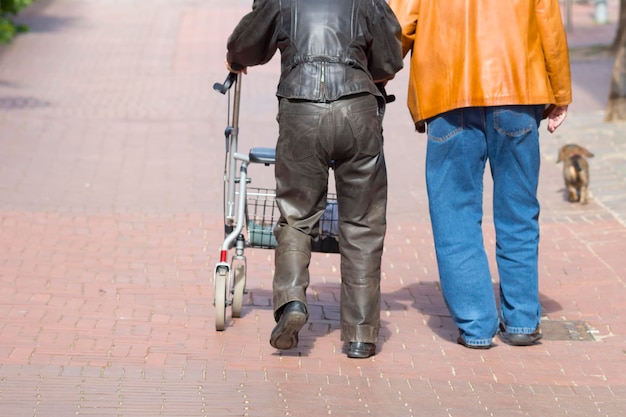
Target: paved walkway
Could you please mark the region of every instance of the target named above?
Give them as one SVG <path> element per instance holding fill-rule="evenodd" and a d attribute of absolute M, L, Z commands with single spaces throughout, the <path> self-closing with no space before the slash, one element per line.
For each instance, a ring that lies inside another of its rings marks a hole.
<path fill-rule="evenodd" d="M 33 30 L 0 51 L 0 317 L 0 415 L 9 417 L 122 416 L 423 416 L 446 417 L 493 416 L 623 416 L 626 412 L 626 256 L 626 125 L 602 122 L 613 59 L 590 46 L 609 45 L 615 32 L 616 0 L 609 0 L 611 24 L 594 26 L 590 5 L 576 2 L 570 44 L 578 51 L 572 63 L 576 101 L 562 130 L 542 137 L 543 161 L 540 194 L 542 204 L 541 285 L 545 338 L 541 345 L 519 349 L 501 343 L 487 351 L 472 351 L 455 344 L 456 335 L 439 290 L 423 180 L 425 137 L 413 133 L 404 103 L 407 71 L 389 85 L 399 102 L 389 107 L 385 128 L 390 177 L 389 231 L 384 260 L 382 331 L 378 354 L 369 360 L 349 360 L 342 351 L 338 328 L 338 256 L 316 254 L 312 263 L 311 324 L 302 332 L 300 348 L 284 355 L 270 348 L 272 251 L 248 249 L 248 290 L 241 319 L 230 321 L 225 332 L 215 332 L 212 277 L 222 238 L 223 130 L 227 122 L 226 99 L 210 88 L 225 77 L 223 62 L 225 40 L 237 20 L 250 8 L 250 0 L 41 0 L 20 17 Z M 241 129 L 242 146 L 273 145 L 276 134 L 274 91 L 278 69 L 277 61 L 253 70 L 244 78 Z M 556 158 L 559 145 L 577 141 L 596 154 L 591 161 L 591 202 L 587 207 L 566 202 Z M 271 170 L 255 166 L 250 170 L 255 184 L 271 181 Z M 491 249 L 495 243 L 486 196 L 485 240 Z"/>

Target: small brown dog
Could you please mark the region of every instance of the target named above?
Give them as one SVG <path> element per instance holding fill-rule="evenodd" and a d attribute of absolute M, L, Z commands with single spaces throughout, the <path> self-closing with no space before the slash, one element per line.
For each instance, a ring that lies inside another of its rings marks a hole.
<path fill-rule="evenodd" d="M 557 163 L 563 162 L 563 176 L 567 192 L 569 202 L 579 202 L 583 204 L 588 204 L 587 190 L 589 182 L 589 167 L 587 158 L 595 156 L 585 148 L 576 144 L 567 144 L 560 148 L 558 155 Z"/>

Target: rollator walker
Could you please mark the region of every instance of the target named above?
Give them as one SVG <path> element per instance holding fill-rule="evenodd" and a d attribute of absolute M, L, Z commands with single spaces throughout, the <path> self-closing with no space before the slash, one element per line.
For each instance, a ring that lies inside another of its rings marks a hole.
<path fill-rule="evenodd" d="M 247 262 L 244 254 L 246 248 L 274 249 L 277 244 L 273 231 L 281 216 L 275 202 L 275 187 L 255 188 L 248 186 L 252 182 L 248 175 L 248 167 L 250 163 L 268 166 L 275 164 L 275 147 L 257 147 L 250 149 L 248 154 L 238 153 L 239 116 L 242 74 L 229 73 L 224 83 L 215 83 L 213 89 L 223 94 L 228 94 L 228 115 L 229 123 L 225 130 L 224 203 L 224 240 L 221 247 L 219 261 L 214 268 L 214 288 L 215 326 L 217 331 L 225 330 L 227 323 L 227 308 L 231 306 L 231 318 L 241 318 L 244 296 L 246 292 Z M 336 194 L 328 192 L 326 210 L 319 223 L 319 238 L 312 242 L 312 252 L 339 253 L 338 234 L 338 218 Z M 231 90 L 235 91 L 231 101 Z M 231 249 L 235 252 L 229 257 Z"/>

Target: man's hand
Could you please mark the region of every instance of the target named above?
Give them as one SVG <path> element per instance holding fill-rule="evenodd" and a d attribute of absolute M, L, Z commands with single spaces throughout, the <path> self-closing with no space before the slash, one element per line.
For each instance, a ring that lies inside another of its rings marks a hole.
<path fill-rule="evenodd" d="M 556 106 L 549 112 L 547 117 L 548 121 L 548 132 L 552 133 L 562 124 L 565 119 L 567 114 L 568 106 L 566 105 L 564 106 Z"/>
<path fill-rule="evenodd" d="M 247 67 L 242 67 L 234 66 L 237 68 L 233 68 L 233 65 L 227 61 L 225 61 L 226 66 L 229 72 L 236 73 L 236 74 L 240 73 L 247 74 Z"/>

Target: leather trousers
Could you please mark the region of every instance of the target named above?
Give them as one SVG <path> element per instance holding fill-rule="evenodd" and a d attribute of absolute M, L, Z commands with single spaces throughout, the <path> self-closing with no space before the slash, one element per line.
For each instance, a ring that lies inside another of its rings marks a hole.
<path fill-rule="evenodd" d="M 326 103 L 281 99 L 278 113 L 279 137 L 276 148 L 275 176 L 276 180 L 276 198 L 281 217 L 274 231 L 278 243 L 275 253 L 275 273 L 273 281 L 273 298 L 275 318 L 279 319 L 281 307 L 291 301 L 299 300 L 306 305 L 306 291 L 310 281 L 309 270 L 312 240 L 318 237 L 318 223 L 325 210 L 329 176 L 329 166 L 333 166 L 338 204 L 338 224 L 341 278 L 340 306 L 341 324 L 341 339 L 346 342 L 377 342 L 380 325 L 380 294 L 381 260 L 386 229 L 387 175 L 383 151 L 382 116 L 376 96 L 364 94 Z"/>

